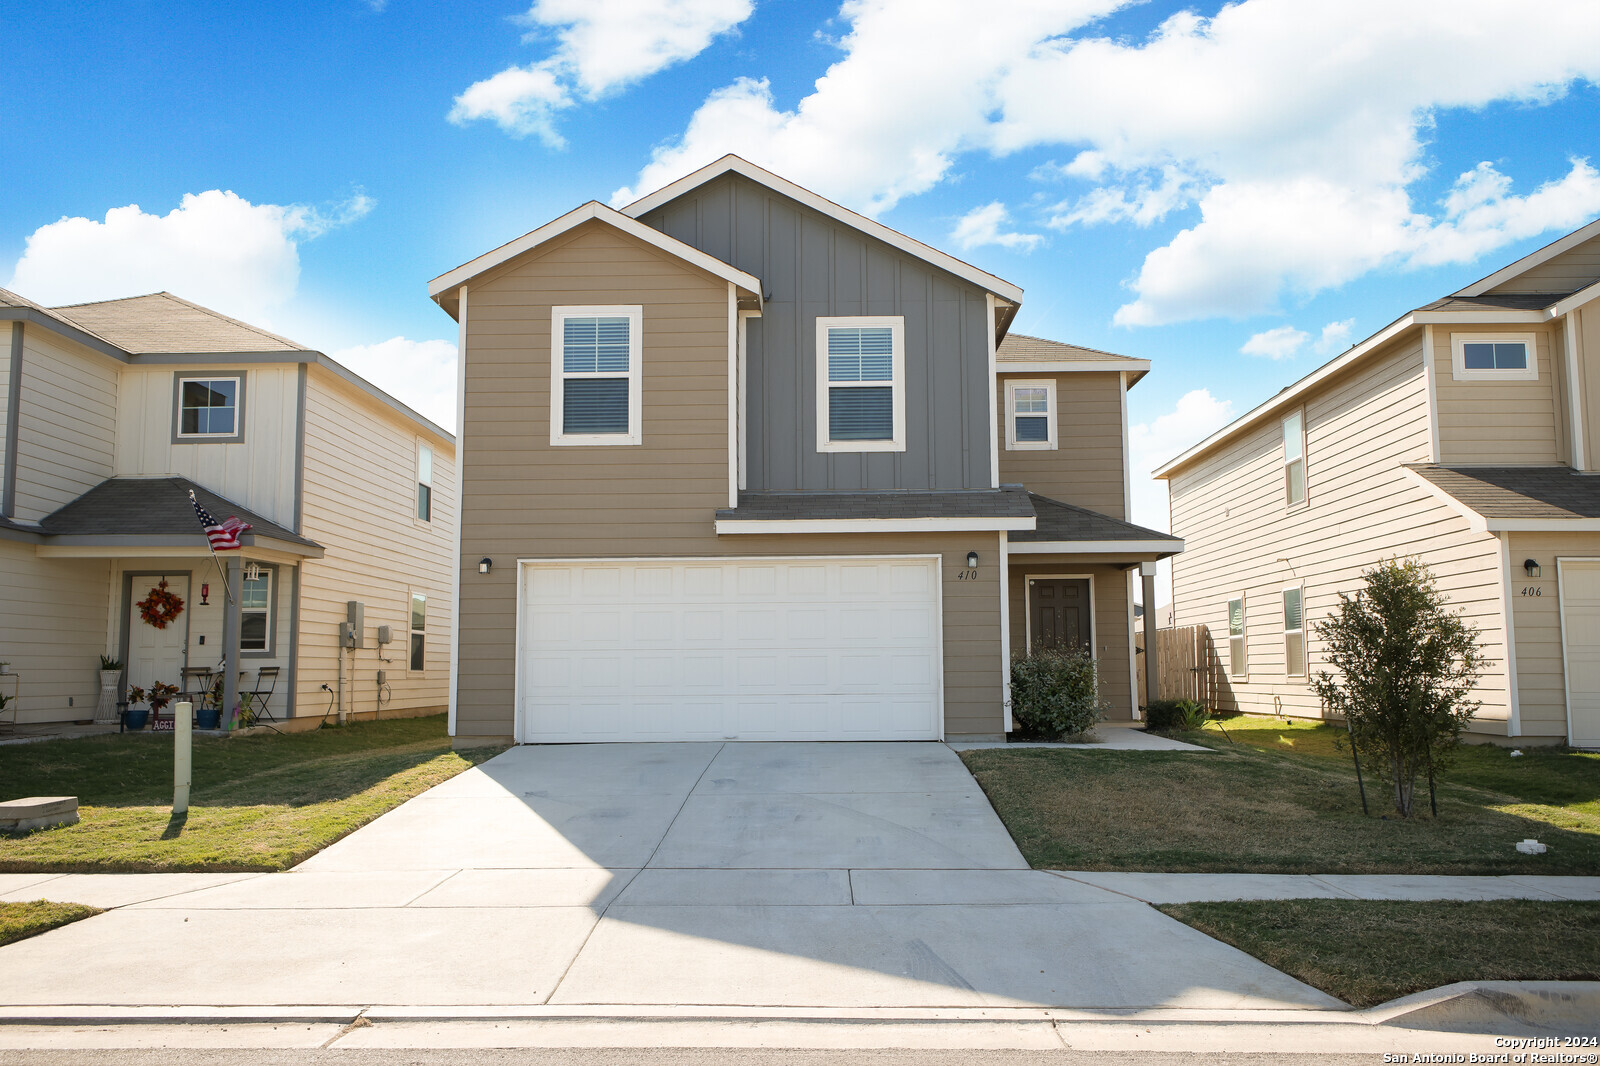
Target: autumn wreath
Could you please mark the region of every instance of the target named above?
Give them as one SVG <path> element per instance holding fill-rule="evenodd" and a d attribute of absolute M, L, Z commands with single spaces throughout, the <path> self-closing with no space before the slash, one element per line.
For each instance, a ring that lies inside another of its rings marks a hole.
<path fill-rule="evenodd" d="M 163 629 L 180 615 L 184 608 L 184 600 L 169 590 L 168 582 L 163 578 L 158 585 L 150 590 L 146 598 L 136 603 L 144 622 L 158 629 Z"/>

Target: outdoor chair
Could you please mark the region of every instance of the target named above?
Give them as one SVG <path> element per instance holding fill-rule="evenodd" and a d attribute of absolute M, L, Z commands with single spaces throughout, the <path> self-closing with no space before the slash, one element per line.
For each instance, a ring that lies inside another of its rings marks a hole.
<path fill-rule="evenodd" d="M 198 707 L 204 704 L 211 696 L 215 670 L 209 667 L 184 667 L 181 671 L 181 690 L 174 701 L 188 701 Z"/>
<path fill-rule="evenodd" d="M 270 710 L 269 701 L 274 692 L 281 668 L 276 666 L 258 667 L 255 688 L 250 691 L 253 722 L 259 722 L 265 719 L 277 720 Z"/>

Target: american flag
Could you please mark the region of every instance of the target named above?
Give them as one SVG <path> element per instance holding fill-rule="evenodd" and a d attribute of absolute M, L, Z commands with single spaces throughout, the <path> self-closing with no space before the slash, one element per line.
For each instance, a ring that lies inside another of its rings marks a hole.
<path fill-rule="evenodd" d="M 234 550 L 242 547 L 240 537 L 252 527 L 235 516 L 231 516 L 220 524 L 207 512 L 197 499 L 193 490 L 190 490 L 189 495 L 199 521 L 207 535 L 212 551 Z"/>

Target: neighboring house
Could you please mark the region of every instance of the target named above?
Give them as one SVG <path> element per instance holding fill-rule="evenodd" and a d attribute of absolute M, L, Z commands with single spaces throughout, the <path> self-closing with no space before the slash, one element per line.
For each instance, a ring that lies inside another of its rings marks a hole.
<path fill-rule="evenodd" d="M 1034 641 L 1092 646 L 1114 717 L 1133 718 L 1132 594 L 1137 572 L 1182 547 L 1174 538 L 1127 524 L 1126 392 L 1148 363 L 1007 333 L 1023 294 L 1018 288 L 730 155 L 618 212 L 593 201 L 434 280 L 429 293 L 460 323 L 462 511 L 452 730 L 459 742 L 1000 737 L 1009 727 L 1008 658 Z"/>
<path fill-rule="evenodd" d="M 1480 735 L 1600 746 L 1600 479 L 1600 286 L 1599 220 L 1439 301 L 1409 313 L 1155 471 L 1168 481 L 1173 529 L 1188 548 L 1173 564 L 1175 623 L 1207 625 L 1228 681 L 1226 703 L 1248 711 L 1317 716 L 1321 710 L 1307 677 L 1325 665 L 1313 628 L 1361 586 L 1360 572 L 1394 556 L 1421 558 L 1455 606 L 1479 629 L 1491 664 L 1476 694 L 1483 705 L 1471 728 Z"/>
<path fill-rule="evenodd" d="M 213 667 L 243 691 L 271 688 L 270 712 L 319 719 L 325 714 L 417 713 L 446 705 L 451 618 L 449 561 L 456 519 L 453 437 L 320 353 L 165 293 L 50 309 L 0 289 L 0 319 L 10 320 L 0 356 L 0 657 L 17 677 L 0 680 L 0 692 L 20 685 L 20 723 L 93 718 L 98 692 L 98 655 L 108 652 L 126 662 L 124 685 L 183 684 L 183 668 Z M 252 525 L 241 550 L 221 552 L 231 599 L 188 497 L 190 488 L 216 520 L 236 516 Z M 136 606 L 161 579 L 186 605 L 164 629 L 145 623 Z M 339 625 L 347 619 L 347 600 L 365 605 L 359 647 L 342 651 Z M 379 625 L 389 627 L 390 644 L 376 643 Z"/>

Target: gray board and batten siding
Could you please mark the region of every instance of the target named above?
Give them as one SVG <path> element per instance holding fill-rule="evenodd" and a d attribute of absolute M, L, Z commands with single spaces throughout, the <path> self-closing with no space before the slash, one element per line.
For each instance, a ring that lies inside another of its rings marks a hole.
<path fill-rule="evenodd" d="M 742 176 L 729 173 L 641 216 L 640 221 L 760 279 L 765 289 L 763 315 L 747 322 L 747 488 L 752 491 L 832 491 L 990 488 L 991 483 L 987 296 L 985 290 Z M 819 316 L 896 316 L 905 316 L 907 448 L 904 452 L 820 453 L 816 445 L 815 331 Z"/>

